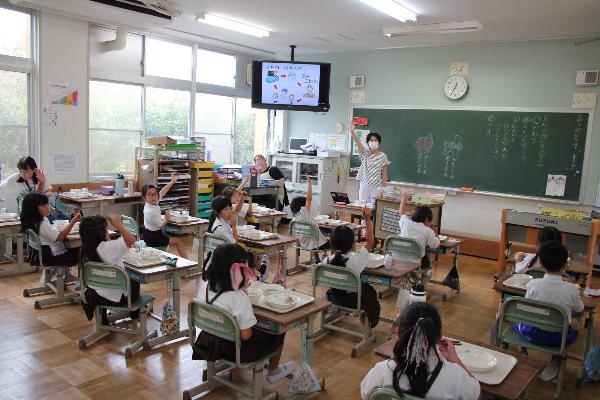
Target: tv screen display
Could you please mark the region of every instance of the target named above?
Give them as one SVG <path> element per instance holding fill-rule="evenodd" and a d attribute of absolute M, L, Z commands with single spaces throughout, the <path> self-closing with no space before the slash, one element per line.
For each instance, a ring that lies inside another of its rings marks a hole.
<path fill-rule="evenodd" d="M 329 100 L 329 92 L 331 64 L 325 63 L 266 61 L 253 61 L 252 70 L 252 107 L 259 108 L 310 111 L 328 111 L 330 107 Z"/>

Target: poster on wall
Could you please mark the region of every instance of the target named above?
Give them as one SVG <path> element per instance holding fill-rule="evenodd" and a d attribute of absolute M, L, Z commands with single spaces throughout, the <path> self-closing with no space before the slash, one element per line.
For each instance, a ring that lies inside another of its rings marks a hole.
<path fill-rule="evenodd" d="M 367 136 L 370 132 L 370 130 L 359 129 L 355 129 L 355 132 L 364 147 L 367 148 L 366 138 Z M 357 147 L 355 143 L 353 143 L 352 155 L 359 155 L 359 154 L 358 145 Z"/>
<path fill-rule="evenodd" d="M 48 101 L 49 104 L 58 104 L 63 105 L 78 106 L 79 104 L 78 90 L 70 85 L 65 83 L 50 82 L 47 89 Z"/>
<path fill-rule="evenodd" d="M 79 153 L 50 153 L 51 168 L 53 173 L 58 174 L 72 174 L 79 173 Z"/>

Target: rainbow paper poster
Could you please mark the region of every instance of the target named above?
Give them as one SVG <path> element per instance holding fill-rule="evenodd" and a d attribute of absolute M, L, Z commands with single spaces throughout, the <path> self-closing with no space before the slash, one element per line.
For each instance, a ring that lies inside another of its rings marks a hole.
<path fill-rule="evenodd" d="M 59 98 L 56 103 L 60 104 L 78 106 L 78 91 L 76 90 L 64 96 Z"/>

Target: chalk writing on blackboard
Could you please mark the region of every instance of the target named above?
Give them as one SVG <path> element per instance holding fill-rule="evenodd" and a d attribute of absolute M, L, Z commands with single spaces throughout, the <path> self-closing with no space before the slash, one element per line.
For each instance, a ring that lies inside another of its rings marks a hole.
<path fill-rule="evenodd" d="M 427 174 L 427 170 L 429 157 L 434 144 L 432 133 L 430 133 L 426 136 L 422 136 L 417 139 L 415 146 L 418 152 L 417 157 L 417 173 L 423 175 Z"/>
<path fill-rule="evenodd" d="M 462 150 L 463 146 L 461 142 L 461 138 L 459 135 L 455 135 L 453 141 L 444 141 L 443 156 L 444 154 L 444 177 L 451 179 L 455 179 L 455 168 L 457 159 L 459 154 Z"/>
<path fill-rule="evenodd" d="M 583 132 L 583 114 L 578 114 L 577 116 L 575 128 L 573 132 L 573 140 L 572 144 L 571 149 L 570 161 L 568 169 L 571 170 L 575 170 L 577 166 L 577 162 L 578 156 L 581 150 L 581 145 L 580 143 L 582 138 Z"/>

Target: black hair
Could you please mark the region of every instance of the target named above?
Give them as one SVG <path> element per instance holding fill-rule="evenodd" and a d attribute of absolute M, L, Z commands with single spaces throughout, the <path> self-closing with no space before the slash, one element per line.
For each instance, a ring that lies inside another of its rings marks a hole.
<path fill-rule="evenodd" d="M 81 248 L 80 253 L 81 263 L 82 267 L 85 263 L 90 261 L 95 262 L 103 262 L 97 252 L 98 245 L 103 242 L 106 238 L 107 221 L 105 217 L 98 215 L 93 216 L 88 216 L 81 219 L 79 230 L 81 238 Z"/>
<path fill-rule="evenodd" d="M 142 197 L 145 197 L 150 189 L 155 189 L 158 193 L 158 189 L 156 185 L 150 184 L 146 184 L 142 187 L 141 194 L 142 192 Z"/>
<path fill-rule="evenodd" d="M 368 143 L 372 137 L 375 137 L 380 144 L 382 140 L 382 139 L 381 135 L 375 132 L 369 132 L 371 133 L 367 134 L 366 141 Z"/>
<path fill-rule="evenodd" d="M 539 230 L 537 239 L 538 247 L 549 241 L 562 241 L 562 237 L 560 231 L 554 227 L 547 226 Z M 539 257 L 539 250 L 535 255 L 530 261 L 526 267 L 526 269 L 530 268 L 534 266 Z"/>
<path fill-rule="evenodd" d="M 408 393 L 418 397 L 424 398 L 426 394 L 426 385 L 430 371 L 428 367 L 429 354 L 441 340 L 442 326 L 440 314 L 434 306 L 425 302 L 418 302 L 408 305 L 398 320 L 398 337 L 393 350 L 393 358 L 396 363 L 393 373 L 393 387 L 399 395 L 403 394 L 400 384 L 400 379 L 404 374 L 408 379 L 410 388 Z"/>
<path fill-rule="evenodd" d="M 233 288 L 232 285 L 230 272 L 231 266 L 235 263 L 246 263 L 248 258 L 248 253 L 240 245 L 228 243 L 217 246 L 212 253 L 210 267 L 206 272 L 209 289 L 213 292 L 216 293 L 231 291 L 240 289 L 242 288 Z"/>
<path fill-rule="evenodd" d="M 36 161 L 30 156 L 25 156 L 21 158 L 20 158 L 18 162 L 17 163 L 17 169 L 20 170 L 30 169 L 34 171 L 38 168 Z M 31 179 L 34 184 L 38 184 L 38 179 L 35 172 L 34 172 Z M 25 181 L 22 177 L 19 176 L 17 180 L 18 183 L 21 183 Z"/>
<path fill-rule="evenodd" d="M 541 246 L 538 252 L 541 263 L 544 269 L 550 272 L 557 272 L 561 270 L 566 264 L 568 259 L 568 251 L 566 247 L 559 241 L 552 240 L 545 243 Z"/>
<path fill-rule="evenodd" d="M 420 223 L 433 220 L 433 214 L 431 210 L 428 206 L 423 205 L 421 206 L 417 206 L 412 212 L 411 217 L 412 221 Z"/>
<path fill-rule="evenodd" d="M 307 197 L 303 196 L 299 196 L 294 198 L 293 198 L 291 202 L 290 203 L 290 210 L 292 211 L 293 215 L 295 215 L 300 212 L 301 208 L 306 206 Z"/>
<path fill-rule="evenodd" d="M 230 199 L 224 196 L 216 196 L 212 202 L 212 212 L 209 218 L 209 229 L 212 229 L 213 224 L 219 215 L 222 210 L 228 207 L 231 207 L 231 203 Z"/>
<path fill-rule="evenodd" d="M 228 187 L 224 188 L 221 194 L 223 196 L 229 198 L 227 199 L 231 199 L 233 195 L 236 191 L 237 190 L 235 187 L 231 186 L 226 186 Z"/>
<path fill-rule="evenodd" d="M 39 192 L 33 192 L 33 191 L 26 194 L 22 200 L 20 216 L 21 226 L 22 232 L 26 232 L 29 228 L 39 234 L 40 225 L 43 220 L 42 216 L 39 212 L 38 207 L 49 203 L 49 200 L 47 196 Z"/>
<path fill-rule="evenodd" d="M 352 230 L 347 226 L 342 225 L 334 228 L 330 236 L 330 241 L 332 249 L 335 253 L 333 258 L 330 262 L 331 265 L 341 266 L 345 266 L 347 260 L 342 256 L 351 250 L 354 244 L 354 234 Z"/>

